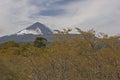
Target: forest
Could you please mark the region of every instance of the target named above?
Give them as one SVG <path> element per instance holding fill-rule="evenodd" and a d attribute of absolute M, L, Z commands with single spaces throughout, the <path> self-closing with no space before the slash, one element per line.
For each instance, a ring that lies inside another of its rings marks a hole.
<path fill-rule="evenodd" d="M 0 80 L 120 80 L 120 36 L 109 36 L 103 33 L 99 33 L 99 35 L 96 35 L 96 31 L 92 29 L 87 31 L 84 31 L 78 28 L 75 29 L 80 33 L 75 36 L 71 37 L 69 33 L 72 29 L 65 29 L 59 33 L 55 34 L 58 38 L 54 40 L 52 44 L 46 44 L 47 41 L 48 40 L 42 37 L 37 37 L 33 43 L 25 42 L 21 44 L 19 44 L 14 41 L 9 41 L 0 44 Z M 66 35 L 66 37 L 62 38 L 61 39 L 61 35 Z"/>

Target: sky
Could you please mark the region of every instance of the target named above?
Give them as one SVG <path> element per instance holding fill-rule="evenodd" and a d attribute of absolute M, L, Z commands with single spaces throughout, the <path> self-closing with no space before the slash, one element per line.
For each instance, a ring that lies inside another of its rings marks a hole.
<path fill-rule="evenodd" d="M 77 32 L 75 30 L 75 27 L 82 28 L 80 29 L 87 30 L 92 29 L 92 28 L 98 32 L 103 32 L 110 35 L 116 35 L 120 34 L 120 0 L 0 0 L 0 36 L 9 35 L 17 32 L 31 25 L 36 22 L 40 22 L 44 24 L 53 30 L 56 29 L 64 29 L 69 28 L 73 29 L 73 32 Z"/>

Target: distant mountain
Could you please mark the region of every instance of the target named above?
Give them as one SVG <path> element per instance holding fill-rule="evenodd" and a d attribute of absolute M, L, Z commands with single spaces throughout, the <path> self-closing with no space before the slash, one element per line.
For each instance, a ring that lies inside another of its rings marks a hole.
<path fill-rule="evenodd" d="M 9 35 L 1 37 L 0 38 L 0 43 L 7 42 L 5 41 L 13 40 L 19 43 L 26 42 L 33 42 L 36 37 L 41 36 L 47 38 L 48 41 L 51 42 L 53 38 L 54 40 L 55 37 L 52 31 L 50 31 L 52 30 L 48 28 L 48 27 L 41 23 L 37 22 L 32 25 L 14 34 L 7 36 Z"/>
<path fill-rule="evenodd" d="M 17 35 L 31 34 L 36 35 L 49 35 L 54 33 L 46 26 L 45 25 L 38 22 L 34 23 L 34 24 L 30 26 L 25 29 L 22 30 L 17 33 Z"/>
<path fill-rule="evenodd" d="M 2 43 L 8 41 L 13 40 L 19 43 L 28 42 L 33 42 L 34 41 L 36 37 L 43 37 L 47 39 L 48 43 L 54 42 L 53 41 L 53 40 L 58 38 L 59 37 L 55 36 L 51 29 L 43 24 L 38 22 L 37 22 L 32 25 L 22 30 L 21 30 L 18 32 L 14 34 L 7 36 L 9 35 L 1 37 L 0 38 L 0 43 Z M 70 36 L 75 36 L 75 34 L 70 34 Z M 66 37 L 65 35 L 63 36 L 61 36 L 61 38 Z"/>

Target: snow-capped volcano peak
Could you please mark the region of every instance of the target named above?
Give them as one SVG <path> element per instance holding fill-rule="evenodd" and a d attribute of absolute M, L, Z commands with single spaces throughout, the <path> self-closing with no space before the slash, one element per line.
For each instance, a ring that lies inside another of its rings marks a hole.
<path fill-rule="evenodd" d="M 53 32 L 47 27 L 45 25 L 38 22 L 36 22 L 36 23 L 30 26 L 29 27 L 18 32 L 17 35 L 31 34 L 36 35 L 44 35 L 53 34 Z"/>

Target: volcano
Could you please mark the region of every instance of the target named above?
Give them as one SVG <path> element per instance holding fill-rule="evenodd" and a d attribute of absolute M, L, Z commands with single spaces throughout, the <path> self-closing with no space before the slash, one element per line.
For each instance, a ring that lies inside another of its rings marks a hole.
<path fill-rule="evenodd" d="M 7 35 L 7 36 L 0 37 L 0 43 L 2 43 L 8 41 L 13 41 L 11 40 L 18 42 L 18 43 L 29 42 L 33 42 L 34 41 L 36 37 L 43 37 L 47 39 L 49 43 L 50 42 L 55 38 L 55 36 L 51 29 L 45 25 L 39 22 L 37 22 L 33 24 L 34 25 L 29 26 L 26 28 L 22 30 L 21 30 L 18 32 L 11 35 Z"/>
<path fill-rule="evenodd" d="M 37 22 L 32 25 L 22 30 L 15 34 L 20 35 L 30 34 L 37 35 L 50 35 L 54 33 L 49 29 L 51 28 L 49 28 L 43 24 L 38 22 Z"/>

